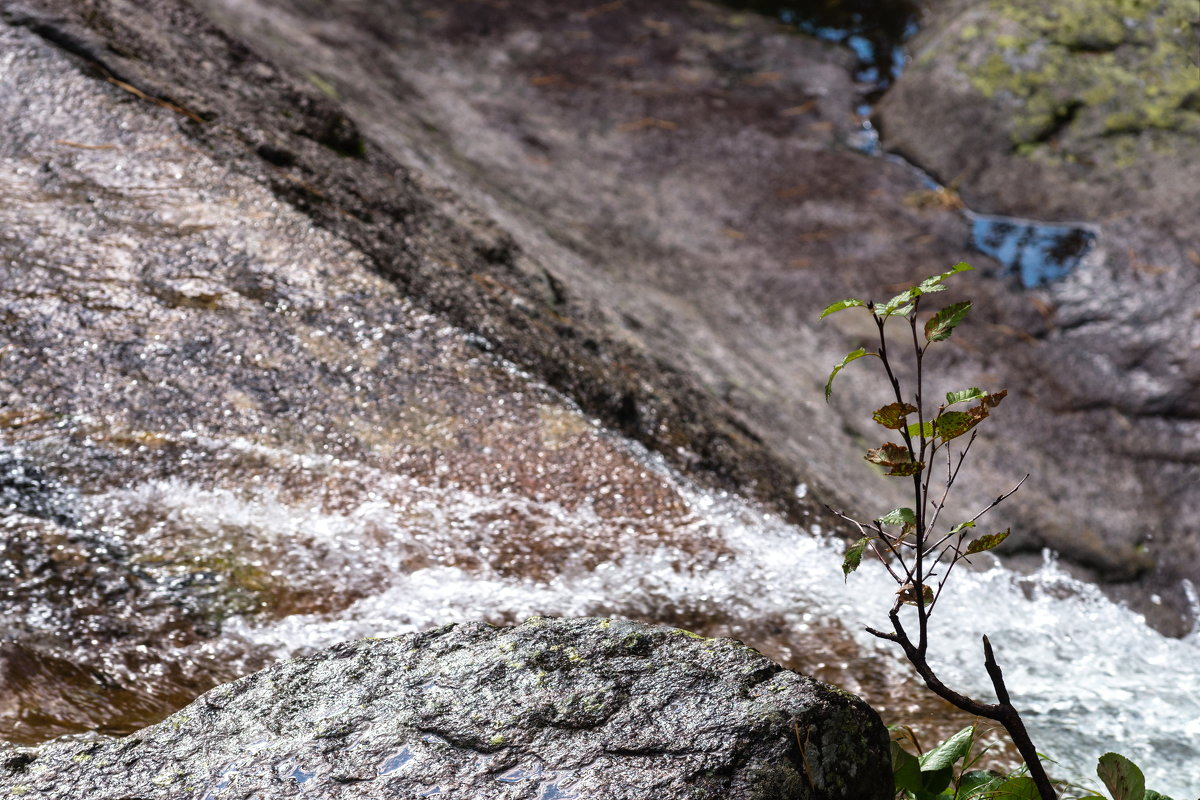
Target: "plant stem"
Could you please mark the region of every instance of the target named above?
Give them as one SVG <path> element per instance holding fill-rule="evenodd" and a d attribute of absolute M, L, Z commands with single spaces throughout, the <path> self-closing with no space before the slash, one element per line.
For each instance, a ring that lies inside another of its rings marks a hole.
<path fill-rule="evenodd" d="M 1057 795 L 1043 767 L 1039 756 L 1017 710 L 1011 703 L 1000 666 L 996 661 L 989 639 L 985 634 L 982 638 L 985 657 L 985 666 L 991 679 L 999 701 L 999 707 L 1005 716 L 997 720 L 1004 725 L 1025 763 L 1042 799 L 1043 800 L 1056 800 Z"/>
<path fill-rule="evenodd" d="M 929 608 L 925 601 L 924 583 L 925 573 L 925 541 L 927 533 L 926 516 L 928 500 L 928 475 L 923 485 L 921 470 L 913 474 L 916 526 L 915 592 L 918 615 L 918 639 L 917 650 L 923 657 L 928 647 L 928 624 Z M 916 389 L 914 397 L 918 415 L 918 435 L 920 446 L 919 454 L 913 454 L 912 459 L 920 464 L 926 460 L 927 440 L 924 427 L 923 396 L 923 360 L 924 350 L 920 347 L 916 331 L 916 313 L 921 301 L 919 297 L 914 300 L 913 310 L 909 318 L 916 363 Z"/>
<path fill-rule="evenodd" d="M 931 691 L 962 711 L 998 722 L 1003 726 L 1023 759 L 1042 800 L 1057 800 L 1057 795 L 1041 763 L 1040 758 L 1017 709 L 1013 706 L 999 666 L 987 636 L 983 637 L 985 665 L 999 702 L 994 704 L 984 703 L 951 689 L 942 682 L 929 664 L 924 654 L 914 645 L 899 618 L 900 603 L 898 599 L 889 616 L 895 632 L 887 633 L 868 627 L 867 631 L 873 635 L 900 645 L 909 661 Z"/>

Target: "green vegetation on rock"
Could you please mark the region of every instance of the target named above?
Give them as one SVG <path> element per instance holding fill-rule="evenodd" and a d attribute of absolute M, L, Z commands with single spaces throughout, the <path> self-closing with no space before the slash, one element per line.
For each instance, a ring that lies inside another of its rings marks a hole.
<path fill-rule="evenodd" d="M 1021 154 L 1063 161 L 1100 158 L 1131 160 L 1137 151 L 1121 138 L 1149 133 L 1158 150 L 1165 146 L 1162 131 L 1200 135 L 1200 81 L 1191 24 L 1196 8 L 1186 0 L 1071 0 L 1050 5 L 1033 0 L 995 0 L 958 30 L 959 62 L 971 85 L 985 97 L 1011 106 L 1010 138 Z"/>

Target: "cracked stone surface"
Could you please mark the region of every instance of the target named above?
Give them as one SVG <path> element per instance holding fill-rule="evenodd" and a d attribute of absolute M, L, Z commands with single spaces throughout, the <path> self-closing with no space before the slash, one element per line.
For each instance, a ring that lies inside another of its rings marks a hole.
<path fill-rule="evenodd" d="M 400 637 L 344 643 L 305 658 L 288 661 L 210 691 L 161 723 L 125 738 L 67 737 L 34 749 L 0 749 L 0 790 L 29 798 L 203 798 L 239 800 L 313 796 L 352 798 L 451 797 L 697 800 L 712 798 L 883 800 L 891 796 L 887 733 L 873 710 L 855 696 L 782 668 L 736 640 L 702 638 L 682 630 L 613 620 L 533 618 L 511 629 L 473 622 Z"/>

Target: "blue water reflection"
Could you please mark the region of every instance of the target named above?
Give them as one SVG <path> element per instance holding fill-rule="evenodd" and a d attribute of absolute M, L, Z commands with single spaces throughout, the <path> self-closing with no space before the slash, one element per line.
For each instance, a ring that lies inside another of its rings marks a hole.
<path fill-rule="evenodd" d="M 971 247 L 994 258 L 1005 266 L 1005 275 L 1018 275 L 1024 288 L 1033 288 L 1047 285 L 1061 279 L 1075 269 L 1095 244 L 1098 233 L 1087 225 L 1066 223 L 1046 223 L 1017 218 L 985 215 L 967 212 L 971 224 Z"/>
<path fill-rule="evenodd" d="M 807 2 L 773 3 L 766 0 L 741 0 L 732 4 L 752 7 L 763 13 L 773 13 L 784 22 L 811 36 L 848 47 L 856 56 L 858 65 L 855 75 L 856 79 L 873 87 L 870 93 L 876 97 L 901 75 L 907 60 L 902 44 L 918 32 L 919 4 L 908 0 L 843 0 L 839 2 Z"/>

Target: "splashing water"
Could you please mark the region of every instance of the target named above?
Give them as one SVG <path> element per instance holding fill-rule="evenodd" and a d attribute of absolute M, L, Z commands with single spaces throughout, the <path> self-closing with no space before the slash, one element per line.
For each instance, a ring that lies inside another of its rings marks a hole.
<path fill-rule="evenodd" d="M 844 583 L 840 570 L 840 542 L 785 522 L 732 495 L 698 489 L 669 470 L 661 460 L 595 426 L 553 426 L 631 463 L 625 483 L 613 484 L 612 462 L 596 461 L 606 481 L 580 482 L 577 492 L 550 495 L 460 472 L 405 473 L 367 460 L 292 451 L 237 437 L 187 437 L 181 460 L 210 466 L 163 478 L 153 471 L 93 489 L 81 500 L 82 529 L 56 535 L 49 520 L 30 532 L 99 559 L 89 580 L 130 571 L 120 591 L 142 598 L 125 613 L 99 618 L 97 639 L 77 636 L 76 651 L 60 654 L 75 664 L 95 665 L 143 695 L 112 698 L 145 724 L 213 684 L 259 668 L 271 659 L 303 654 L 348 639 L 399 634 L 477 618 L 504 625 L 535 615 L 613 616 L 678 625 L 704 634 L 739 638 L 783 664 L 861 693 L 889 722 L 913 725 L 926 742 L 968 724 L 919 687 L 895 648 L 864 633 L 863 626 L 885 627 L 895 588 L 882 570 L 866 566 Z M 1140 616 L 1106 599 L 1095 587 L 1076 582 L 1049 560 L 1035 575 L 1022 576 L 1000 567 L 958 574 L 934 617 L 931 661 L 950 684 L 986 700 L 991 698 L 978 641 L 985 632 L 994 642 L 1011 691 L 1039 747 L 1060 762 L 1055 776 L 1088 783 L 1099 754 L 1116 749 L 1144 765 L 1149 786 L 1181 798 L 1189 766 L 1200 762 L 1200 698 L 1179 688 L 1200 683 L 1200 634 L 1170 640 L 1151 630 Z M 39 604 L 28 608 L 30 629 L 51 629 L 62 608 Z M 81 678 L 60 693 L 67 699 L 90 691 Z M 175 693 L 143 712 L 162 686 Z M 128 646 L 106 644 L 116 635 L 130 637 Z M 42 665 L 65 681 L 65 667 Z M 162 624 L 145 620 L 165 608 Z M 196 632 L 181 637 L 188 619 Z"/>
<path fill-rule="evenodd" d="M 221 470 L 119 483 L 86 496 L 85 522 L 101 532 L 111 570 L 130 560 L 146 607 L 182 608 L 194 619 L 211 616 L 211 633 L 157 644 L 135 664 L 84 639 L 71 661 L 96 664 L 129 686 L 163 684 L 189 688 L 188 671 L 221 668 L 217 681 L 258 669 L 270 659 L 298 655 L 348 639 L 399 634 L 476 618 L 507 624 L 535 615 L 615 616 L 677 625 L 709 635 L 737 637 L 791 668 L 840 684 L 868 699 L 889 722 L 913 725 L 926 741 L 968 724 L 919 687 L 895 648 L 864 633 L 863 626 L 885 627 L 895 588 L 882 570 L 866 566 L 844 583 L 840 570 L 840 542 L 780 520 L 735 496 L 698 489 L 669 470 L 662 460 L 594 427 L 591 432 L 641 466 L 614 502 L 610 485 L 592 484 L 581 496 L 541 497 L 491 482 L 424 478 L 344 457 L 291 452 L 243 439 L 190 440 L 192 448 L 221 455 Z M 1095 587 L 1075 581 L 1049 560 L 1035 575 L 1021 576 L 999 566 L 957 575 L 934 616 L 931 661 L 950 684 L 986 700 L 992 698 L 978 642 L 985 632 L 994 643 L 1011 691 L 1041 749 L 1059 761 L 1056 776 L 1087 783 L 1100 753 L 1116 749 L 1144 765 L 1149 785 L 1180 798 L 1189 766 L 1200 762 L 1200 698 L 1179 689 L 1200 683 L 1200 634 L 1172 640 L 1156 633 L 1136 614 L 1107 600 Z M 653 513 L 629 493 L 634 482 L 656 497 Z M 250 463 L 270 479 L 246 480 Z M 143 619 L 145 611 L 131 608 L 129 619 Z M 178 628 L 171 616 L 161 629 Z"/>
<path fill-rule="evenodd" d="M 503 623 L 534 615 L 603 615 L 678 622 L 715 635 L 734 635 L 788 663 L 839 680 L 883 707 L 887 717 L 913 724 L 911 695 L 899 703 L 878 685 L 869 685 L 881 668 L 912 693 L 911 680 L 892 647 L 862 631 L 863 624 L 884 627 L 895 589 L 883 571 L 865 568 L 844 584 L 840 571 L 840 544 L 812 536 L 727 494 L 703 492 L 680 482 L 691 511 L 686 526 L 693 537 L 710 543 L 722 555 L 697 565 L 687 548 L 672 543 L 616 557 L 587 569 L 570 568 L 543 578 L 500 574 L 494 569 L 435 565 L 393 572 L 382 590 L 363 597 L 337 613 L 296 614 L 262 625 L 244 617 L 228 621 L 224 634 L 269 648 L 281 656 L 307 652 L 348 638 L 394 635 L 457 621 L 483 618 Z M 1107 750 L 1118 750 L 1143 765 L 1149 786 L 1180 796 L 1192 787 L 1180 783 L 1190 766 L 1200 762 L 1200 699 L 1193 693 L 1163 688 L 1194 686 L 1200 681 L 1200 635 L 1168 639 L 1150 629 L 1141 617 L 1105 598 L 1096 588 L 1072 579 L 1049 558 L 1039 572 L 1023 577 L 999 566 L 980 572 L 964 572 L 951 584 L 933 620 L 931 661 L 949 683 L 987 700 L 993 695 L 981 662 L 980 635 L 987 633 L 994 643 L 1012 693 L 1039 747 L 1058 761 L 1055 776 L 1094 783 L 1094 759 Z M 489 511 L 498 499 L 453 491 L 437 501 L 445 519 Z M 572 513 L 547 509 L 563 532 L 586 530 L 597 521 L 586 509 Z M 835 643 L 838 638 L 853 640 L 849 650 Z"/>

